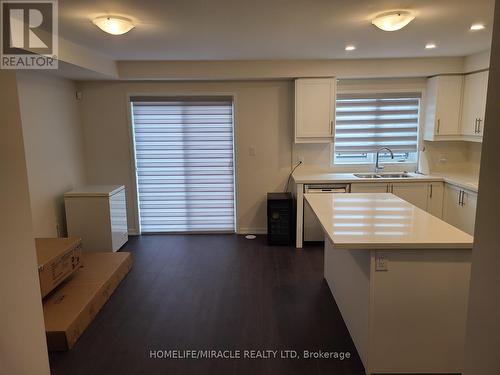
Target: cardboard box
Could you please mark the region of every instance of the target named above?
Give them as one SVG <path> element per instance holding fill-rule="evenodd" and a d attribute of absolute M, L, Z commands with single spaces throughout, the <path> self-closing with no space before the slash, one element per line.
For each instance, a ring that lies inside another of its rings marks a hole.
<path fill-rule="evenodd" d="M 84 266 L 74 276 L 63 284 L 43 302 L 44 316 L 48 349 L 52 351 L 62 351 L 70 349 L 89 325 L 131 268 L 132 264 L 131 254 L 126 252 L 119 252 L 115 253 L 83 253 Z"/>
<path fill-rule="evenodd" d="M 60 284 L 80 268 L 81 264 L 82 243 L 80 238 L 36 238 L 35 242 L 38 264 L 38 268 L 40 284 L 42 299 Z"/>

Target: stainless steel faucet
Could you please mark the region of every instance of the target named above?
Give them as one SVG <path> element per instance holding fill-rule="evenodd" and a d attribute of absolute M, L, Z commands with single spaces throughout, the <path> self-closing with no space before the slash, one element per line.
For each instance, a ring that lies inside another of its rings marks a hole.
<path fill-rule="evenodd" d="M 381 151 L 385 150 L 389 151 L 392 159 L 394 159 L 394 155 L 391 149 L 387 147 L 382 147 L 377 151 L 376 156 L 375 173 L 377 173 L 384 169 L 384 166 L 380 166 L 379 163 L 379 156 Z"/>

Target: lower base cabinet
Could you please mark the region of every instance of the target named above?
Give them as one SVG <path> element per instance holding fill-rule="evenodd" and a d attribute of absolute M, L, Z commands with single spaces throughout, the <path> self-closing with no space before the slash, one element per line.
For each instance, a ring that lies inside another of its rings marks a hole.
<path fill-rule="evenodd" d="M 444 186 L 442 182 L 403 182 L 399 183 L 356 183 L 351 185 L 351 193 L 392 193 L 412 204 L 442 219 L 443 195 Z"/>
<path fill-rule="evenodd" d="M 467 190 L 461 188 L 447 183 L 444 190 L 443 219 L 450 224 L 471 235 L 474 235 L 475 219 L 477 203 L 477 193 Z"/>
<path fill-rule="evenodd" d="M 437 217 L 443 219 L 443 210 L 444 188 L 444 182 L 432 182 L 428 184 L 428 194 L 429 200 L 428 198 L 427 212 L 428 212 Z"/>
<path fill-rule="evenodd" d="M 391 184 L 385 183 L 353 183 L 355 184 L 351 184 L 351 193 L 388 193 L 389 191 L 389 185 Z"/>
<path fill-rule="evenodd" d="M 393 183 L 391 185 L 390 192 L 402 199 L 423 210 L 427 211 L 428 207 L 428 201 L 429 195 L 428 190 L 428 183 Z"/>

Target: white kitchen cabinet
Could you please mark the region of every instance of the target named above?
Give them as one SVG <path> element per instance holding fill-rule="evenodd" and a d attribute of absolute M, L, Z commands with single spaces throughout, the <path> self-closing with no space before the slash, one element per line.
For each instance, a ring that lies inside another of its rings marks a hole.
<path fill-rule="evenodd" d="M 427 83 L 426 106 L 426 114 L 424 134 L 424 139 L 428 141 L 449 139 L 450 136 L 455 137 L 460 136 L 460 126 L 462 99 L 463 83 L 464 79 L 462 75 L 451 75 L 447 76 L 436 76 L 428 79 Z"/>
<path fill-rule="evenodd" d="M 485 113 L 487 92 L 488 76 L 488 71 L 485 71 L 476 73 L 465 75 L 464 90 L 462 112 L 461 134 L 467 136 L 474 136 L 481 137 L 483 133 L 484 127 Z"/>
<path fill-rule="evenodd" d="M 474 234 L 475 218 L 477 203 L 477 193 L 470 191 L 448 183 L 446 183 L 445 186 L 443 206 L 443 219 L 450 224 L 472 235 Z"/>
<path fill-rule="evenodd" d="M 351 186 L 351 193 L 392 193 L 410 203 L 442 219 L 443 186 L 443 182 L 395 182 L 393 183 L 353 183 Z"/>
<path fill-rule="evenodd" d="M 411 183 L 395 183 L 391 184 L 390 188 L 390 192 L 419 208 L 423 210 L 427 210 L 428 198 L 428 183 Z"/>
<path fill-rule="evenodd" d="M 433 215 L 439 218 L 443 218 L 443 210 L 444 188 L 444 182 L 432 182 L 428 184 L 428 196 L 427 211 Z"/>
<path fill-rule="evenodd" d="M 389 192 L 390 183 L 354 183 L 352 184 L 351 185 L 351 193 L 385 193 Z"/>
<path fill-rule="evenodd" d="M 295 143 L 333 143 L 335 122 L 336 81 L 337 80 L 333 78 L 301 78 L 295 80 Z"/>
<path fill-rule="evenodd" d="M 116 251 L 128 241 L 127 218 L 125 194 L 125 189 L 123 185 L 113 185 L 111 186 L 88 186 L 65 193 L 64 197 L 68 235 L 70 237 L 78 237 L 82 238 L 82 247 L 84 251 Z"/>

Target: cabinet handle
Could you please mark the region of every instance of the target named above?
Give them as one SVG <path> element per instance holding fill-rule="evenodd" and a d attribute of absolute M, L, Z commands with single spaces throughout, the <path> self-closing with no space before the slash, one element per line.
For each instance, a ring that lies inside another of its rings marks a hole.
<path fill-rule="evenodd" d="M 390 185 L 388 183 L 386 186 L 386 192 L 389 193 L 389 189 Z"/>
<path fill-rule="evenodd" d="M 430 184 L 430 194 L 429 198 L 432 198 L 433 194 L 433 186 L 434 185 Z"/>
<path fill-rule="evenodd" d="M 333 137 L 333 121 L 334 120 L 330 121 L 330 133 Z"/>
<path fill-rule="evenodd" d="M 477 134 L 477 124 L 478 120 L 476 117 L 475 122 L 475 126 L 474 133 Z"/>
<path fill-rule="evenodd" d="M 465 196 L 465 191 L 460 190 L 459 195 L 459 205 L 461 206 L 465 206 L 464 198 Z"/>
<path fill-rule="evenodd" d="M 437 134 L 439 134 L 440 130 L 440 119 L 437 119 Z"/>
<path fill-rule="evenodd" d="M 480 118 L 479 117 L 478 122 L 477 133 L 480 133 L 481 131 L 481 125 L 482 119 Z"/>

